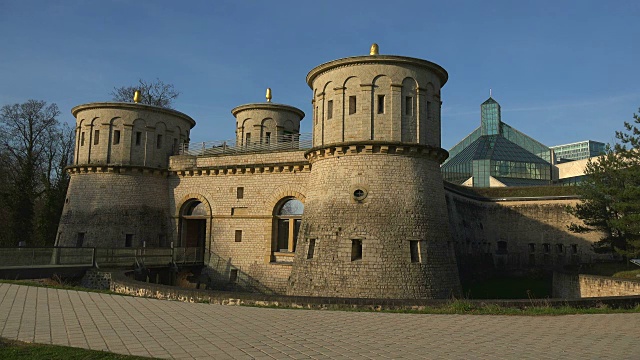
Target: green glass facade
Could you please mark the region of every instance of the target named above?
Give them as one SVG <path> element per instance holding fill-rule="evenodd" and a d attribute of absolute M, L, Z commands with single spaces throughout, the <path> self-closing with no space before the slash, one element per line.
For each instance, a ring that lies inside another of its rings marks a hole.
<path fill-rule="evenodd" d="M 490 98 L 481 105 L 481 126 L 457 144 L 449 151 L 450 155 L 441 168 L 444 179 L 450 182 L 461 184 L 473 177 L 473 187 L 490 187 L 491 176 L 507 186 L 518 186 L 545 185 L 550 184 L 552 178 L 551 163 L 551 152 L 548 147 L 511 127 L 501 121 L 500 106 L 494 99 Z"/>
<path fill-rule="evenodd" d="M 603 154 L 605 150 L 605 143 L 589 140 L 568 144 L 553 146 L 549 148 L 554 151 L 557 162 L 560 163 L 570 161 L 585 159 Z"/>

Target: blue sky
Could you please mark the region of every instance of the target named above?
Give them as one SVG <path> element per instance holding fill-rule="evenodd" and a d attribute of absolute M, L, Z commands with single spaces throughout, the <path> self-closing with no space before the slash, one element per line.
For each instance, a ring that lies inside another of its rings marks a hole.
<path fill-rule="evenodd" d="M 31 98 L 57 103 L 62 112 L 60 119 L 73 124 L 70 108 L 79 104 L 110 100 L 110 92 L 115 86 L 132 85 L 140 78 L 161 80 L 174 84 L 182 94 L 173 106 L 198 121 L 190 136 L 194 142 L 234 138 L 234 124 L 230 109 L 241 104 L 264 101 L 265 87 L 272 87 L 275 102 L 296 106 L 309 115 L 303 121 L 301 132 L 310 132 L 311 92 L 304 80 L 309 70 L 324 62 L 347 56 L 366 55 L 372 42 L 380 44 L 380 53 L 416 57 L 436 62 L 449 72 L 449 80 L 442 91 L 443 106 L 442 121 L 443 147 L 448 149 L 479 125 L 479 107 L 493 88 L 493 97 L 501 104 L 503 121 L 549 146 L 588 139 L 611 142 L 615 134 L 640 106 L 640 1 L 542 1 L 274 1 L 60 1 L 0 0 L 0 105 L 19 103 Z"/>

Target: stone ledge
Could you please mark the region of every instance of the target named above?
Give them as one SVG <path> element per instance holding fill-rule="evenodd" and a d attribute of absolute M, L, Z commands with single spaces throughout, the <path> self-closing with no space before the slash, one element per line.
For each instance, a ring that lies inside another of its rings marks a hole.
<path fill-rule="evenodd" d="M 142 166 L 127 165 L 89 164 L 81 164 L 79 165 L 74 165 L 68 166 L 64 169 L 70 174 L 102 173 L 133 174 L 139 174 L 159 176 L 164 177 L 170 173 L 166 169 L 162 169 Z"/>
<path fill-rule="evenodd" d="M 127 271 L 113 271 L 112 276 L 111 290 L 121 294 L 187 302 L 196 302 L 227 305 L 267 306 L 284 308 L 335 309 L 393 310 L 412 310 L 419 311 L 427 307 L 441 307 L 449 304 L 452 300 L 442 299 L 379 299 L 357 298 L 311 297 L 299 296 L 271 295 L 256 293 L 218 291 L 180 288 L 166 285 L 148 283 L 132 280 L 126 276 Z M 578 308 L 585 308 L 606 305 L 612 308 L 633 308 L 640 304 L 640 296 L 625 296 L 621 297 L 608 297 L 581 299 L 546 299 L 534 300 L 530 299 L 512 300 L 464 300 L 477 306 L 488 305 L 516 308 L 529 308 L 536 305 L 554 307 L 572 306 Z"/>
<path fill-rule="evenodd" d="M 448 157 L 448 152 L 442 148 L 421 144 L 412 144 L 408 143 L 368 140 L 370 141 L 358 141 L 329 144 L 315 147 L 305 152 L 305 156 L 311 164 L 315 161 L 336 156 L 344 156 L 366 154 L 398 155 L 402 156 L 419 157 L 430 159 L 436 161 L 440 164 Z"/>
<path fill-rule="evenodd" d="M 228 165 L 224 165 L 191 169 L 177 170 L 170 170 L 168 175 L 175 175 L 180 177 L 195 176 L 212 176 L 227 175 L 248 174 L 271 173 L 285 173 L 310 172 L 311 168 L 311 164 L 304 162 L 296 162 L 292 163 L 257 164 Z"/>

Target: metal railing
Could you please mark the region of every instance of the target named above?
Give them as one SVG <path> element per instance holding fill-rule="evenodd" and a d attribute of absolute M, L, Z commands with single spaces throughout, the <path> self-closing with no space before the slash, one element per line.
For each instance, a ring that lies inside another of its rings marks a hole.
<path fill-rule="evenodd" d="M 205 259 L 205 251 L 201 247 L 155 248 L 117 248 L 69 247 L 49 247 L 35 248 L 19 247 L 17 248 L 0 248 L 0 269 L 21 268 L 50 267 L 79 266 L 121 267 L 142 266 L 167 266 L 172 263 L 179 265 L 191 265 L 202 264 Z"/>
<path fill-rule="evenodd" d="M 253 142 L 242 144 L 236 144 L 236 140 L 225 140 L 196 143 L 183 143 L 178 150 L 179 155 L 205 156 L 216 155 L 228 155 L 252 152 L 270 152 L 288 150 L 301 150 L 311 148 L 313 142 L 312 133 L 304 133 L 300 134 L 287 134 L 275 137 L 257 139 Z"/>

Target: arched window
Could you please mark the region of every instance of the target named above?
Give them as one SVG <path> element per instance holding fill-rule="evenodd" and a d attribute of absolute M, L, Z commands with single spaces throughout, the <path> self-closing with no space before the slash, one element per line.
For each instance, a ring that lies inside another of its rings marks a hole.
<path fill-rule="evenodd" d="M 290 198 L 282 202 L 275 213 L 275 222 L 276 246 L 275 251 L 280 252 L 294 252 L 295 250 L 297 239 L 304 207 L 302 202 L 294 198 Z"/>
<path fill-rule="evenodd" d="M 207 214 L 206 206 L 202 202 L 196 201 L 194 201 L 189 204 L 185 208 L 183 212 L 183 216 L 206 216 Z"/>

